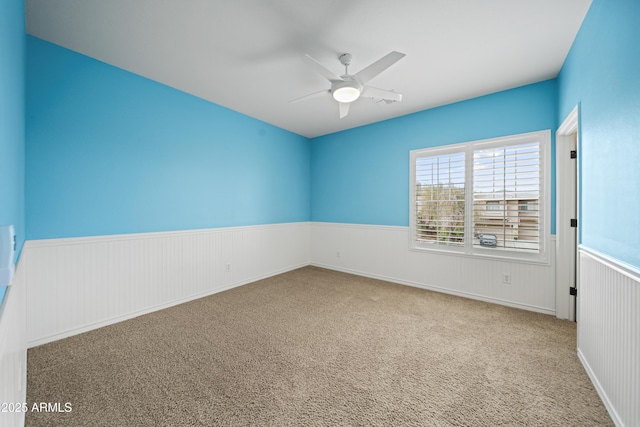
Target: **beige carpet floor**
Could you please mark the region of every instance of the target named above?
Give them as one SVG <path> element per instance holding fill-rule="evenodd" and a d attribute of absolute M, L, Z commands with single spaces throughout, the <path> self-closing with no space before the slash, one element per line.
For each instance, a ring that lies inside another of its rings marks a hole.
<path fill-rule="evenodd" d="M 576 355 L 576 324 L 549 316 L 312 267 L 306 267 L 228 291 L 28 350 L 28 405 L 38 402 L 71 403 L 71 413 L 29 412 L 26 417 L 27 426 L 491 426 L 605 426 L 613 424 Z"/>

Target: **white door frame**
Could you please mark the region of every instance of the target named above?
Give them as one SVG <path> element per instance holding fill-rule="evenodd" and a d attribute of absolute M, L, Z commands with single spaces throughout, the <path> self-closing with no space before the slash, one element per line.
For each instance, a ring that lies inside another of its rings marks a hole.
<path fill-rule="evenodd" d="M 556 317 L 576 321 L 576 298 L 569 295 L 569 288 L 574 280 L 575 286 L 578 287 L 577 248 L 579 237 L 574 229 L 570 225 L 570 219 L 578 216 L 580 203 L 579 198 L 579 137 L 579 109 L 577 105 L 566 118 L 556 133 Z M 569 158 L 570 146 L 574 145 L 574 140 L 578 151 L 576 160 Z M 575 200 L 571 193 L 575 192 Z"/>

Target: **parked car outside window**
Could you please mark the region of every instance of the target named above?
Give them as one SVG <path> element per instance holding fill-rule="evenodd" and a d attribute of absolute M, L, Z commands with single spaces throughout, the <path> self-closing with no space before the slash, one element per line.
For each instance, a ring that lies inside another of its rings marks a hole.
<path fill-rule="evenodd" d="M 479 241 L 481 246 L 492 247 L 496 247 L 497 245 L 497 236 L 494 234 L 481 234 L 477 237 L 479 237 Z"/>

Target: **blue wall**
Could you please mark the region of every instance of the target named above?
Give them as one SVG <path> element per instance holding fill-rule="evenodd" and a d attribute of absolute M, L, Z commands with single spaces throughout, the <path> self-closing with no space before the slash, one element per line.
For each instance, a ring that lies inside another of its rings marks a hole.
<path fill-rule="evenodd" d="M 20 0 L 3 0 L 0 4 L 0 225 L 14 224 L 18 244 L 16 258 L 21 250 L 25 237 L 24 198 L 25 154 L 25 124 L 24 120 L 25 104 L 24 92 L 25 88 L 25 45 L 24 2 Z"/>
<path fill-rule="evenodd" d="M 306 221 L 310 219 L 310 144 L 308 139 L 33 37 L 27 37 L 27 159 L 26 202 L 27 238 L 32 239 L 101 235 Z"/>
<path fill-rule="evenodd" d="M 594 0 L 559 75 L 559 123 L 567 116 L 574 106 L 579 104 L 581 120 L 580 169 L 582 198 L 581 209 L 581 244 L 640 269 L 640 23 L 640 2 L 636 0 Z"/>
<path fill-rule="evenodd" d="M 453 104 L 350 130 L 313 139 L 311 150 L 311 217 L 313 221 L 408 226 L 409 220 L 409 150 L 417 149 L 548 129 L 554 132 L 557 124 L 557 87 L 554 79 Z M 555 233 L 555 203 L 552 207 L 552 233 Z"/>
<path fill-rule="evenodd" d="M 581 109 L 581 244 L 640 268 L 640 140 L 640 25 L 640 2 L 629 0 L 595 0 L 558 78 L 310 140 L 29 36 L 28 46 L 26 223 L 29 239 L 184 229 L 311 220 L 318 221 L 407 226 L 409 218 L 409 150 L 545 129 L 555 129 L 577 103 Z M 0 148 L 1 176 L 0 223 L 16 223 L 21 243 L 24 237 L 22 179 L 23 142 L 21 110 L 21 44 L 24 40 L 21 14 L 21 2 L 2 5 L 0 85 L 10 96 L 2 96 L 2 119 L 14 124 L 4 128 Z M 552 232 L 555 232 L 555 209 L 552 205 Z"/>

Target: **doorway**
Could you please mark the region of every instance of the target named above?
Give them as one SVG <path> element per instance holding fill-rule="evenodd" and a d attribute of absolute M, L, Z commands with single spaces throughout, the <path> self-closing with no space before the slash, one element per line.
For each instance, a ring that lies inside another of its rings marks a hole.
<path fill-rule="evenodd" d="M 578 234 L 578 196 L 579 128 L 579 111 L 577 105 L 562 124 L 556 133 L 556 317 L 576 321 L 578 317 L 576 300 L 578 296 L 577 253 L 579 239 Z"/>

